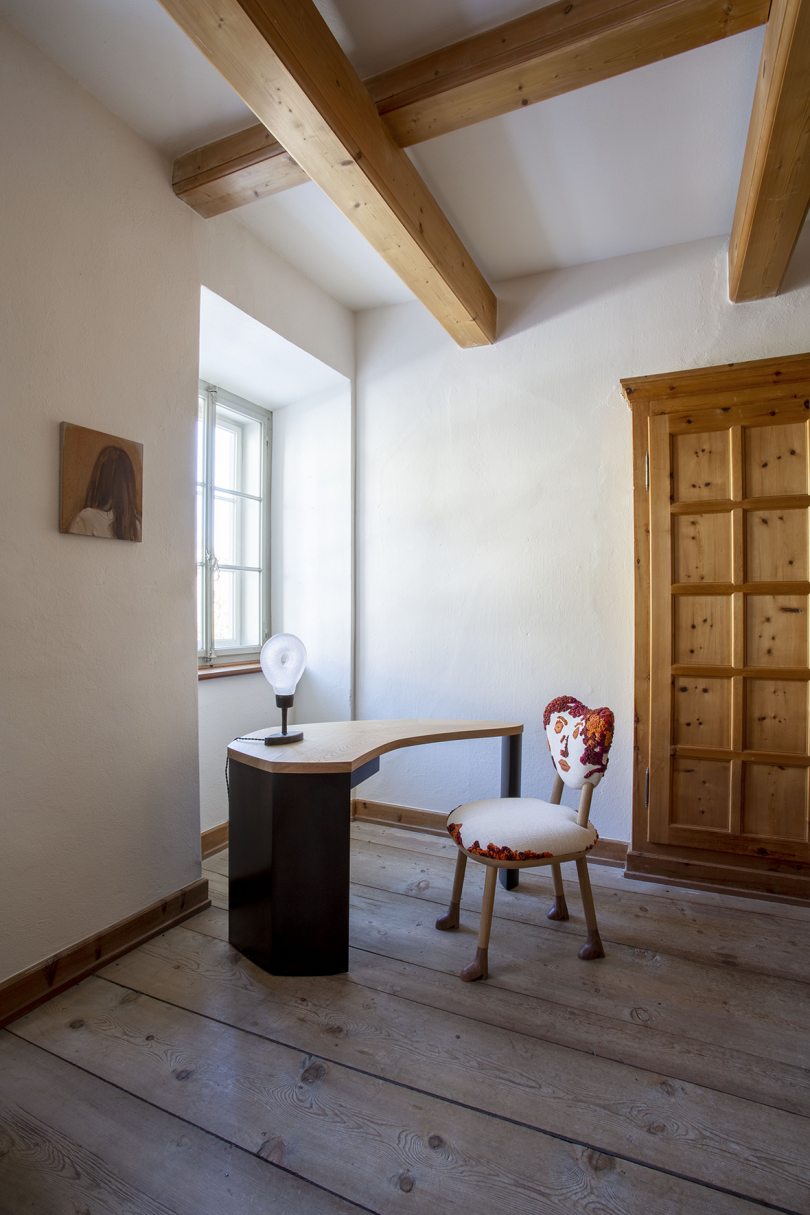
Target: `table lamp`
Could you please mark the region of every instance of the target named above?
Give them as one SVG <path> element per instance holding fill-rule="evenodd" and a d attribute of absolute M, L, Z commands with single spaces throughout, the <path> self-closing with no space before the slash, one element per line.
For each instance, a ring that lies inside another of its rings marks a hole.
<path fill-rule="evenodd" d="M 275 692 L 276 704 L 282 711 L 282 731 L 265 737 L 265 745 L 270 746 L 296 742 L 303 739 L 303 731 L 287 733 L 287 710 L 293 706 L 295 688 L 306 667 L 307 653 L 300 639 L 290 633 L 278 633 L 267 640 L 261 649 L 260 662 L 263 673 Z"/>

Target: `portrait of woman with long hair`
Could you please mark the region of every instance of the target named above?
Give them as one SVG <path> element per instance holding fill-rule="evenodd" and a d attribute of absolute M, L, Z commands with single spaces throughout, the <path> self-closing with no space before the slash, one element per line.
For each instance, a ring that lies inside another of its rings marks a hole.
<path fill-rule="evenodd" d="M 141 496 L 141 462 L 136 470 L 132 454 L 126 450 L 124 444 L 138 455 L 142 450 L 140 445 L 79 427 L 66 425 L 66 437 L 63 441 L 63 514 L 62 530 L 73 534 L 140 542 L 142 537 Z M 70 491 L 69 495 L 72 505 L 65 501 L 66 488 Z"/>

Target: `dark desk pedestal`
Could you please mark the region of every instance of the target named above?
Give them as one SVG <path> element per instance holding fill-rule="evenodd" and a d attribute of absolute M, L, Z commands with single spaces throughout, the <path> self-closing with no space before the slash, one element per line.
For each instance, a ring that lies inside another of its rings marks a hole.
<path fill-rule="evenodd" d="M 323 773 L 271 772 L 239 761 L 230 755 L 229 894 L 229 942 L 259 967 L 275 975 L 329 975 L 348 971 L 351 789 L 380 769 L 378 757 L 351 772 Z M 521 734 L 502 739 L 502 795 L 519 797 Z M 501 878 L 509 875 L 508 889 L 517 884 L 518 870 L 501 871 Z"/>

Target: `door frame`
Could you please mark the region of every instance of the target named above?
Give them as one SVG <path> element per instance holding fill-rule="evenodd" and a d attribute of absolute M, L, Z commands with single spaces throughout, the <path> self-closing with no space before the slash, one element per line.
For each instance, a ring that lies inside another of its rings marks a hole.
<path fill-rule="evenodd" d="M 635 623 L 633 786 L 632 841 L 627 855 L 626 876 L 672 885 L 698 888 L 795 903 L 810 903 L 810 863 L 733 855 L 649 841 L 649 772 L 651 760 L 651 663 L 650 544 L 652 520 L 650 506 L 650 422 L 653 417 L 689 407 L 684 398 L 699 398 L 718 407 L 742 403 L 763 390 L 785 400 L 798 398 L 810 413 L 810 353 L 647 376 L 621 379 L 620 383 L 632 414 Z"/>

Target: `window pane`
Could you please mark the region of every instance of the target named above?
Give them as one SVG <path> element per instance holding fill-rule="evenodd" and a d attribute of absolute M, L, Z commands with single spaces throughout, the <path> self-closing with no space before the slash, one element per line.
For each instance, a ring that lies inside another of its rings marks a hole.
<path fill-rule="evenodd" d="M 228 495 L 215 492 L 214 499 L 214 523 L 213 527 L 214 551 L 220 564 L 228 565 L 243 564 L 235 558 L 238 549 L 237 540 L 237 513 L 236 500 Z"/>
<path fill-rule="evenodd" d="M 216 645 L 225 648 L 239 644 L 236 637 L 235 576 L 233 572 L 220 570 L 215 572 L 213 581 L 214 619 L 214 640 Z"/>
<path fill-rule="evenodd" d="M 220 650 L 241 646 L 258 646 L 261 642 L 261 576 L 256 572 L 220 571 L 215 575 L 214 588 L 215 643 Z"/>
<path fill-rule="evenodd" d="M 214 482 L 218 487 L 233 489 L 239 489 L 238 480 L 237 462 L 239 433 L 235 427 L 222 425 L 219 419 L 218 409 L 214 443 Z"/>
<path fill-rule="evenodd" d="M 196 496 L 196 561 L 199 563 L 204 560 L 203 537 L 203 492 L 202 487 L 197 487 Z"/>
<path fill-rule="evenodd" d="M 203 647 L 203 624 L 204 602 L 204 574 L 203 567 L 198 565 L 197 570 L 197 648 L 199 652 Z"/>
<path fill-rule="evenodd" d="M 202 483 L 205 479 L 204 456 L 205 401 L 205 397 L 199 396 L 198 401 L 197 444 L 197 463 L 196 480 Z"/>
<path fill-rule="evenodd" d="M 236 497 L 217 491 L 214 496 L 214 548 L 219 564 L 261 567 L 261 502 L 251 499 Z"/>

